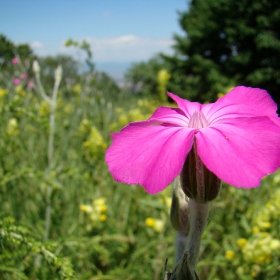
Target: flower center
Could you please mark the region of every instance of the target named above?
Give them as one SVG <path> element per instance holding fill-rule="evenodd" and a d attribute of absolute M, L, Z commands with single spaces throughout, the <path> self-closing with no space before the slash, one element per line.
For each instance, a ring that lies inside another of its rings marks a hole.
<path fill-rule="evenodd" d="M 201 111 L 199 112 L 195 111 L 191 117 L 189 121 L 188 127 L 191 128 L 199 129 L 207 127 L 210 125 L 203 113 Z"/>

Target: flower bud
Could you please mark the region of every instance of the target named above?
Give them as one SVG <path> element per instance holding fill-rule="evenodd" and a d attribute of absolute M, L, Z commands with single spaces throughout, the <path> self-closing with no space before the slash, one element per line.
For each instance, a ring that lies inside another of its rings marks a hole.
<path fill-rule="evenodd" d="M 172 202 L 170 212 L 170 220 L 172 225 L 174 229 L 180 232 L 185 236 L 188 234 L 189 228 L 188 207 L 188 199 L 182 189 L 180 185 L 179 179 L 175 179 L 173 186 Z"/>
<path fill-rule="evenodd" d="M 62 78 L 62 68 L 60 64 L 56 69 L 55 72 L 55 81 L 58 83 L 60 83 Z"/>
<path fill-rule="evenodd" d="M 200 203 L 205 203 L 214 199 L 218 196 L 220 188 L 221 183 L 220 179 L 205 166 L 197 153 L 196 146 L 195 142 L 186 159 L 182 170 L 180 175 L 181 183 L 182 188 L 185 194 L 190 198 L 195 200 Z"/>
<path fill-rule="evenodd" d="M 182 257 L 180 261 L 174 269 L 171 274 L 170 280 L 199 280 L 198 276 L 193 267 L 189 264 L 188 259 L 188 253 L 185 253 L 183 257 Z"/>
<path fill-rule="evenodd" d="M 37 60 L 34 60 L 33 63 L 33 70 L 35 74 L 41 73 L 40 72 L 40 68 L 39 64 Z"/>

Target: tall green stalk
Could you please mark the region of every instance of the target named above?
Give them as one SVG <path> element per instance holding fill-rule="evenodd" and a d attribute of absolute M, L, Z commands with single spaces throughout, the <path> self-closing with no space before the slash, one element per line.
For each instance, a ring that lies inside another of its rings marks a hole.
<path fill-rule="evenodd" d="M 36 80 L 40 93 L 42 97 L 48 104 L 50 109 L 49 124 L 49 131 L 48 142 L 47 157 L 48 161 L 47 166 L 45 170 L 45 177 L 47 181 L 50 182 L 51 176 L 51 172 L 53 168 L 54 141 L 55 127 L 55 114 L 57 106 L 57 99 L 58 89 L 61 81 L 62 75 L 62 69 L 59 65 L 55 71 L 55 81 L 52 96 L 50 97 L 46 95 L 40 79 L 40 69 L 39 65 L 36 60 L 33 65 L 33 69 L 35 73 Z M 48 240 L 50 231 L 51 223 L 51 197 L 53 189 L 52 188 L 52 184 L 48 183 L 46 189 L 46 200 L 45 221 L 45 225 L 44 240 Z"/>

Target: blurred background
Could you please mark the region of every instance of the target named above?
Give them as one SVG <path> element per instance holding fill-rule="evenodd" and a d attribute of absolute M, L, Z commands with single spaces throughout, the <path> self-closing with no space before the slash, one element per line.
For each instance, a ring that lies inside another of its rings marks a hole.
<path fill-rule="evenodd" d="M 146 120 L 158 106 L 174 106 L 164 93 L 169 91 L 189 100 L 204 103 L 213 102 L 238 84 L 266 89 L 279 105 L 280 65 L 280 5 L 278 0 L 239 0 L 111 1 L 38 1 L 0 0 L 0 203 L 0 279 L 129 279 L 163 279 L 164 261 L 168 257 L 170 270 L 174 264 L 174 243 L 176 232 L 170 227 L 169 216 L 172 190 L 171 186 L 155 196 L 147 195 L 140 186 L 130 186 L 114 182 L 104 161 L 104 154 L 111 142 L 110 133 L 118 131 L 130 122 Z M 280 173 L 277 172 L 263 179 L 259 188 L 249 190 L 239 189 L 223 184 L 219 197 L 211 203 L 210 220 L 202 241 L 198 272 L 201 280 L 221 280 L 280 279 L 280 222 Z"/>

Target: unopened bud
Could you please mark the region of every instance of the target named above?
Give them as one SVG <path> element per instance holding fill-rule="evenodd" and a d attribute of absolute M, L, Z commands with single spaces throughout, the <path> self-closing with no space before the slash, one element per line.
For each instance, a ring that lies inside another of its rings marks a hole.
<path fill-rule="evenodd" d="M 170 213 L 170 220 L 172 225 L 174 229 L 180 232 L 185 236 L 188 234 L 189 228 L 188 207 L 188 199 L 182 189 L 180 185 L 179 179 L 175 179 L 173 183 L 173 188 L 172 201 Z"/>
<path fill-rule="evenodd" d="M 221 182 L 219 178 L 215 174 L 208 170 L 201 160 L 197 153 L 196 146 L 195 142 L 186 159 L 182 170 L 180 176 L 182 189 L 187 196 L 192 199 L 200 203 L 205 203 L 214 199 L 218 196 L 220 188 Z"/>
<path fill-rule="evenodd" d="M 193 267 L 192 268 L 188 261 L 188 253 L 186 252 L 177 265 L 174 269 L 171 274 L 170 280 L 199 280 L 199 278 Z"/>
<path fill-rule="evenodd" d="M 58 83 L 60 83 L 62 78 L 62 68 L 60 64 L 56 69 L 55 72 L 55 81 Z"/>
<path fill-rule="evenodd" d="M 33 70 L 35 74 L 41 73 L 40 72 L 40 68 L 39 64 L 37 60 L 34 60 L 33 63 Z"/>

